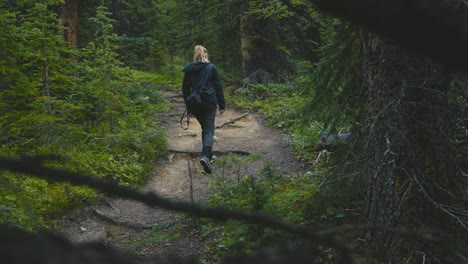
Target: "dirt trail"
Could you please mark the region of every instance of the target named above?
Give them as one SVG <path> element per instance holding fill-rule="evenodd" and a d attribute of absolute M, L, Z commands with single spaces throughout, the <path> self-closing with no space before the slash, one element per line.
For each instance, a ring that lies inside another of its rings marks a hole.
<path fill-rule="evenodd" d="M 103 205 L 95 206 L 89 206 L 67 217 L 64 233 L 69 239 L 77 243 L 96 241 L 104 242 L 113 247 L 124 249 L 132 248 L 132 253 L 140 255 L 158 255 L 175 254 L 179 256 L 198 255 L 203 251 L 203 242 L 197 237 L 182 229 L 178 238 L 151 244 L 147 246 L 141 243 L 131 243 L 141 238 L 155 226 L 160 226 L 164 231 L 178 223 L 180 217 L 176 213 L 156 208 L 150 208 L 140 203 L 119 198 L 108 197 Z M 169 154 L 158 161 L 152 179 L 145 185 L 141 187 L 141 191 L 152 191 L 166 197 L 190 201 L 192 196 L 195 203 L 201 203 L 209 196 L 208 185 L 212 177 L 216 177 L 218 165 L 214 163 L 213 167 L 214 172 L 211 176 L 204 173 L 199 163 L 201 144 L 200 136 L 201 130 L 197 121 L 193 118 L 188 130 L 184 130 L 180 127 L 179 120 L 185 107 L 180 93 L 173 90 L 162 90 L 165 97 L 173 106 L 170 111 L 159 116 L 167 135 L 169 146 Z M 216 129 L 214 151 L 217 156 L 233 152 L 247 152 L 260 154 L 260 159 L 249 165 L 249 173 L 256 173 L 269 161 L 275 162 L 279 169 L 289 173 L 302 171 L 302 165 L 296 161 L 290 150 L 287 138 L 281 131 L 267 126 L 260 116 L 228 108 L 222 116 L 216 116 L 216 126 L 221 128 Z M 193 196 L 190 191 L 189 165 L 192 177 Z"/>

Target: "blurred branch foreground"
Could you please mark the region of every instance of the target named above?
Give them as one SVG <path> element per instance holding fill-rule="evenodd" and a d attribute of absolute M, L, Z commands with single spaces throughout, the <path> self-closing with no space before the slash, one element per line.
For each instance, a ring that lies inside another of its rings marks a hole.
<path fill-rule="evenodd" d="M 336 249 L 340 254 L 343 263 L 351 263 L 351 254 L 358 253 L 335 240 L 334 236 L 337 232 L 317 232 L 305 227 L 284 222 L 278 219 L 252 211 L 238 210 L 229 210 L 221 208 L 209 208 L 178 201 L 163 198 L 154 193 L 142 193 L 119 185 L 114 182 L 100 180 L 94 177 L 48 167 L 43 164 L 46 160 L 57 159 L 59 157 L 41 157 L 29 157 L 18 159 L 0 158 L 0 169 L 23 173 L 54 182 L 66 182 L 76 185 L 87 186 L 108 194 L 138 201 L 154 207 L 159 207 L 179 212 L 187 213 L 199 217 L 207 217 L 223 221 L 233 219 L 256 224 L 271 228 L 285 231 L 312 242 L 313 248 L 302 249 L 283 246 L 272 252 L 266 252 L 257 256 L 238 257 L 225 259 L 223 263 L 239 263 L 241 257 L 243 262 L 250 261 L 258 263 L 311 263 L 316 255 L 317 248 L 323 245 Z M 72 263 L 76 264 L 83 263 L 195 263 L 196 259 L 187 259 L 177 258 L 164 260 L 159 258 L 146 259 L 128 256 L 122 256 L 101 244 L 93 243 L 78 245 L 73 245 L 68 241 L 56 235 L 43 233 L 37 234 L 29 234 L 21 230 L 17 230 L 2 226 L 0 230 L 0 254 L 5 263 Z"/>
<path fill-rule="evenodd" d="M 0 157 L 0 170 L 8 170 L 23 173 L 54 182 L 66 182 L 76 185 L 87 186 L 108 194 L 139 201 L 153 207 L 159 207 L 200 217 L 207 217 L 223 221 L 231 219 L 242 221 L 288 232 L 308 241 L 308 248 L 293 247 L 286 245 L 280 245 L 275 248 L 261 251 L 254 255 L 230 257 L 223 259 L 222 263 L 314 263 L 314 259 L 319 255 L 320 247 L 333 248 L 339 254 L 340 263 L 352 263 L 352 255 L 370 256 L 369 251 L 357 248 L 351 248 L 334 239 L 336 234 L 359 230 L 376 231 L 383 230 L 379 227 L 339 227 L 329 230 L 313 230 L 307 227 L 288 223 L 257 212 L 241 210 L 231 210 L 220 208 L 209 208 L 169 199 L 163 198 L 154 193 L 141 193 L 125 187 L 120 186 L 114 182 L 104 181 L 94 177 L 48 167 L 43 164 L 45 161 L 59 158 L 39 156 L 14 159 Z M 25 231 L 4 226 L 0 226 L 0 255 L 3 263 L 71 263 L 75 264 L 106 263 L 198 263 L 196 258 L 167 257 L 163 259 L 159 257 L 145 258 L 130 256 L 124 256 L 100 243 L 90 243 L 75 245 L 60 236 L 46 233 L 30 234 Z M 450 249 L 450 243 L 429 233 L 416 233 L 404 230 L 387 230 L 401 235 L 414 237 L 435 243 L 442 248 Z"/>
<path fill-rule="evenodd" d="M 318 247 L 334 248 L 339 255 L 340 263 L 352 263 L 351 255 L 370 255 L 370 253 L 362 249 L 351 248 L 337 241 L 335 235 L 345 232 L 360 230 L 377 231 L 383 229 L 378 227 L 340 227 L 330 230 L 315 231 L 303 226 L 287 223 L 272 217 L 252 211 L 238 210 L 231 210 L 220 208 L 209 208 L 163 198 L 154 193 L 141 193 L 112 182 L 100 180 L 94 177 L 44 166 L 43 162 L 57 157 L 42 157 L 29 157 L 20 159 L 0 158 L 0 169 L 13 171 L 56 182 L 68 182 L 75 185 L 81 185 L 90 187 L 108 194 L 139 201 L 153 207 L 159 207 L 179 212 L 188 213 L 197 217 L 207 217 L 223 221 L 234 219 L 288 232 L 308 241 L 309 247 L 305 248 L 292 247 L 285 245 L 280 245 L 276 248 L 262 251 L 255 255 L 230 257 L 224 259 L 222 263 L 313 263 L 320 251 Z M 24 231 L 0 225 L 0 256 L 2 256 L 2 263 L 71 263 L 75 264 L 88 263 L 198 263 L 195 258 L 170 257 L 163 259 L 159 257 L 145 258 L 130 256 L 124 256 L 100 243 L 89 243 L 78 245 L 74 245 L 65 239 L 57 235 L 44 233 L 30 234 Z M 439 246 L 450 249 L 450 244 L 428 233 L 414 233 L 403 230 L 389 230 L 389 231 L 407 236 L 414 236 L 435 243 Z"/>

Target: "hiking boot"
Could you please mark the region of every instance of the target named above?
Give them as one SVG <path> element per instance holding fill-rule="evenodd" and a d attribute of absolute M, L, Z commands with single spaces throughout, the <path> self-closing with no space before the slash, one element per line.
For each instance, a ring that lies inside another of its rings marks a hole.
<path fill-rule="evenodd" d="M 202 165 L 205 172 L 210 174 L 211 172 L 212 174 L 212 168 L 211 163 L 209 159 L 207 157 L 203 156 L 200 160 L 200 164 Z"/>

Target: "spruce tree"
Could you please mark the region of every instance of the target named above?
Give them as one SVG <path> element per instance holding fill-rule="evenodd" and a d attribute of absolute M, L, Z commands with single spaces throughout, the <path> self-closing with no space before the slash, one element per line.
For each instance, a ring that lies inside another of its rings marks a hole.
<path fill-rule="evenodd" d="M 117 37 L 113 30 L 113 24 L 114 20 L 110 18 L 111 14 L 105 6 L 99 6 L 96 12 L 96 16 L 89 19 L 93 22 L 95 30 L 94 37 L 94 42 L 89 44 L 84 53 L 84 60 L 82 64 L 83 74 L 83 79 L 86 83 L 84 93 L 85 101 L 89 102 L 93 105 L 88 114 L 87 119 L 94 123 L 95 127 L 99 124 L 103 130 L 100 132 L 108 132 L 115 133 L 116 119 L 122 109 L 122 102 L 127 100 L 124 96 L 125 85 L 120 84 L 128 77 L 128 73 L 122 67 L 122 63 L 117 59 L 118 55 L 116 52 L 117 47 L 116 43 Z"/>

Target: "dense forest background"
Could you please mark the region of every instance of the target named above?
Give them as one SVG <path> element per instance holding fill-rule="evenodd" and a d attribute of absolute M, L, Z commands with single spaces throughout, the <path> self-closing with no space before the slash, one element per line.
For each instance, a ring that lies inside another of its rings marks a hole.
<path fill-rule="evenodd" d="M 180 89 L 183 65 L 192 61 L 193 48 L 197 43 L 207 47 L 211 60 L 221 72 L 229 103 L 258 112 L 269 118 L 271 125 L 287 130 L 296 155 L 311 165 L 311 173 L 294 178 L 274 173 L 274 164 L 269 164 L 261 177 L 247 177 L 245 182 L 213 195 L 210 204 L 214 206 L 233 207 L 241 206 L 279 216 L 300 225 L 329 227 L 345 224 L 364 226 L 339 236 L 343 240 L 375 249 L 382 254 L 375 256 L 385 262 L 420 261 L 429 257 L 433 263 L 466 262 L 468 220 L 466 158 L 467 122 L 466 116 L 467 66 L 458 60 L 452 64 L 448 57 L 451 53 L 425 47 L 418 50 L 419 41 L 401 41 L 405 34 L 392 34 L 392 26 L 401 31 L 418 29 L 399 24 L 371 23 L 375 17 L 362 21 L 318 1 L 194 1 L 120 0 L 84 1 L 70 0 L 12 1 L 0 0 L 0 157 L 14 157 L 54 155 L 48 166 L 93 175 L 99 178 L 118 181 L 123 186 L 137 187 L 150 177 L 155 161 L 166 152 L 167 145 L 154 113 L 167 111 L 168 105 L 159 92 L 161 87 Z M 83 203 L 99 199 L 98 193 L 88 188 L 49 182 L 4 169 L 0 177 L 0 222 L 33 231 L 51 228 L 60 216 Z M 228 223 L 222 229 L 207 220 L 198 220 L 213 232 L 220 231 L 217 258 L 226 254 L 253 252 L 268 241 L 288 239 L 296 244 L 308 244 L 300 239 L 282 233 Z M 433 15 L 435 8 L 410 1 L 420 24 L 425 22 L 456 40 L 455 50 L 468 42 L 464 13 L 468 8 L 465 1 L 445 5 L 441 15 Z M 273 184 L 284 187 L 284 199 L 276 199 L 269 187 Z M 345 141 L 324 142 L 321 137 L 346 133 Z M 324 263 L 335 261 L 333 251 L 326 251 L 317 258 Z M 397 8 L 373 8 L 374 12 L 398 12 Z M 353 23 L 323 12 L 323 8 L 348 19 Z M 449 244 L 440 247 L 440 237 L 448 237 Z"/>

